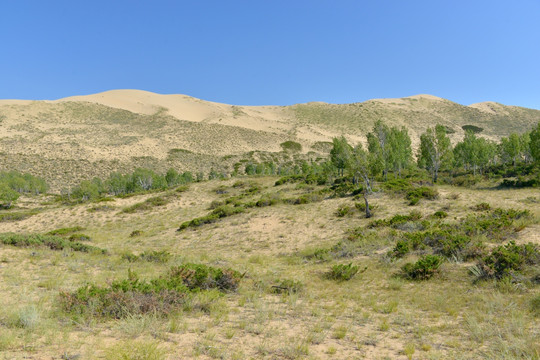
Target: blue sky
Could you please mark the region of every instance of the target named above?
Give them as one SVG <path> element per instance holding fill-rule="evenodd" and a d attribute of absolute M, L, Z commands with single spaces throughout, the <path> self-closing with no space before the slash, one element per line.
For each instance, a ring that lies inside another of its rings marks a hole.
<path fill-rule="evenodd" d="M 284 105 L 312 101 L 339 103 L 359 102 L 372 98 L 402 97 L 422 93 L 443 97 L 462 104 L 491 101 L 540 109 L 540 0 L 409 1 L 397 0 L 362 1 L 358 0 L 292 0 L 140 1 L 134 0 L 50 1 L 4 0 L 0 6 L 0 98 L 49 99 L 94 93 L 112 89 L 133 88 L 168 94 L 181 93 L 212 101 L 244 105 Z"/>

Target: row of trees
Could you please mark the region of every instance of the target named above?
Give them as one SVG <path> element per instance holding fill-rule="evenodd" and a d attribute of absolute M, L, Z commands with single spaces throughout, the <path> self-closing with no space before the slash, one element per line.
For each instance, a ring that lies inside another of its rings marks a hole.
<path fill-rule="evenodd" d="M 191 172 L 178 173 L 175 169 L 169 169 L 165 175 L 159 174 L 149 169 L 139 168 L 130 174 L 112 173 L 107 179 L 103 180 L 97 177 L 91 180 L 85 180 L 72 190 L 67 192 L 67 197 L 72 200 L 81 201 L 97 198 L 105 194 L 121 195 L 151 190 L 163 190 L 174 186 L 191 183 L 195 180 Z"/>
<path fill-rule="evenodd" d="M 417 155 L 417 166 L 430 172 L 433 182 L 437 182 L 440 171 L 461 168 L 474 173 L 481 172 L 488 166 L 498 163 L 510 163 L 515 166 L 517 162 L 540 162 L 540 122 L 532 131 L 521 135 L 511 134 L 508 138 L 503 138 L 499 144 L 477 136 L 473 131 L 467 131 L 463 140 L 453 148 L 445 127 L 437 124 L 434 128 L 429 128 L 420 136 L 420 144 Z M 394 171 L 395 176 L 401 177 L 401 169 L 413 167 L 411 141 L 406 128 L 389 127 L 378 121 L 371 132 L 367 134 L 367 150 L 360 143 L 353 147 L 342 137 L 333 139 L 333 147 L 330 153 L 330 161 L 338 176 L 347 176 L 351 178 L 353 183 L 362 183 L 366 209 L 366 217 L 370 216 L 368 196 L 371 191 L 373 179 L 381 174 L 386 181 L 389 171 Z"/>
<path fill-rule="evenodd" d="M 39 194 L 44 193 L 48 190 L 48 184 L 42 179 L 29 174 L 16 172 L 17 171 L 11 171 L 9 172 L 0 172 L 0 206 L 6 208 L 10 208 L 15 201 L 19 198 L 20 194 L 25 193 Z"/>
<path fill-rule="evenodd" d="M 515 133 L 501 139 L 499 144 L 481 137 L 477 137 L 473 131 L 467 131 L 463 140 L 453 148 L 443 126 L 439 125 L 429 129 L 422 135 L 418 157 L 418 167 L 427 169 L 431 173 L 433 181 L 436 183 L 440 169 L 447 170 L 461 168 L 474 174 L 478 172 L 482 173 L 488 166 L 500 164 L 510 164 L 515 167 L 520 162 L 525 163 L 540 162 L 540 122 L 533 130 L 520 135 Z"/>

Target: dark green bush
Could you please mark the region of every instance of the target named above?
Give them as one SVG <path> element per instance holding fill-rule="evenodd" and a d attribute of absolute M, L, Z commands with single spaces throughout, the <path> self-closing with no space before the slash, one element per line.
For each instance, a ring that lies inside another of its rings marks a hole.
<path fill-rule="evenodd" d="M 142 235 L 143 232 L 140 230 L 133 230 L 130 234 L 129 236 L 132 237 L 136 237 Z"/>
<path fill-rule="evenodd" d="M 485 202 L 481 202 L 483 203 L 479 203 L 473 206 L 472 209 L 476 211 L 486 211 L 491 210 L 491 206 L 487 203 Z"/>
<path fill-rule="evenodd" d="M 448 213 L 447 213 L 444 211 L 439 211 L 435 212 L 432 216 L 435 218 L 442 219 L 448 217 Z"/>
<path fill-rule="evenodd" d="M 540 264 L 540 253 L 538 246 L 531 243 L 520 245 L 516 245 L 514 241 L 512 241 L 507 244 L 499 246 L 493 249 L 490 254 L 484 257 L 478 262 L 477 267 L 481 270 L 482 276 L 480 277 L 501 279 L 502 278 L 513 274 L 513 273 L 522 271 L 525 265 L 536 265 Z"/>
<path fill-rule="evenodd" d="M 80 233 L 75 233 L 77 234 L 73 234 L 68 237 L 68 240 L 73 242 L 74 241 L 91 241 L 91 237 L 87 235 Z"/>
<path fill-rule="evenodd" d="M 437 273 L 439 272 L 439 268 L 443 261 L 443 258 L 435 255 L 426 255 L 422 257 L 415 263 L 409 263 L 405 264 L 402 268 L 402 272 L 405 277 L 414 280 L 425 280 L 429 279 Z"/>
<path fill-rule="evenodd" d="M 286 141 L 280 144 L 280 145 L 284 151 L 301 152 L 302 150 L 302 146 L 300 143 L 292 141 Z"/>
<path fill-rule="evenodd" d="M 141 211 L 146 211 L 152 209 L 153 207 L 157 207 L 166 205 L 169 201 L 165 198 L 160 196 L 154 196 L 156 197 L 151 197 L 144 201 L 130 206 L 123 209 L 122 212 L 125 213 L 133 213 Z"/>
<path fill-rule="evenodd" d="M 473 125 L 463 125 L 462 128 L 465 131 L 471 131 L 476 134 L 482 132 L 484 129 L 480 127 Z"/>
<path fill-rule="evenodd" d="M 240 206 L 222 205 L 213 210 L 211 213 L 205 216 L 193 219 L 185 222 L 181 224 L 177 231 L 181 231 L 189 227 L 198 227 L 207 224 L 213 223 L 217 221 L 222 218 L 245 212 L 245 206 Z"/>

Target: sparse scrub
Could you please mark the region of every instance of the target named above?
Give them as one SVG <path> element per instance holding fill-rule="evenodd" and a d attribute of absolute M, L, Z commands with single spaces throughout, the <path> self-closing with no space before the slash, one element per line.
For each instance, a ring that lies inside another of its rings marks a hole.
<path fill-rule="evenodd" d="M 438 198 L 438 194 L 437 190 L 431 187 L 421 186 L 421 187 L 415 188 L 412 190 L 410 190 L 406 193 L 406 197 L 409 201 L 409 205 L 415 205 L 422 199 L 434 200 Z"/>
<path fill-rule="evenodd" d="M 167 199 L 161 196 L 154 196 L 156 197 L 151 197 L 146 200 L 143 202 L 137 203 L 123 209 L 122 210 L 123 213 L 128 213 L 128 214 L 142 211 L 146 211 L 150 210 L 155 207 L 165 206 L 168 202 L 168 200 Z"/>

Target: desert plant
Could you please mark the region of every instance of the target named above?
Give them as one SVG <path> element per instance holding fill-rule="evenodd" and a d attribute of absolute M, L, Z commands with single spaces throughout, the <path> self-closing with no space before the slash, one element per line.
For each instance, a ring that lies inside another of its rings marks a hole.
<path fill-rule="evenodd" d="M 351 279 L 360 271 L 359 266 L 358 266 L 351 263 L 347 264 L 338 264 L 331 267 L 330 271 L 326 274 L 327 278 L 332 279 L 338 281 L 347 281 Z"/>

